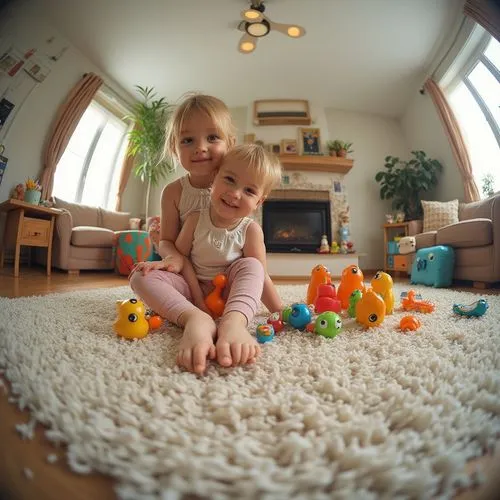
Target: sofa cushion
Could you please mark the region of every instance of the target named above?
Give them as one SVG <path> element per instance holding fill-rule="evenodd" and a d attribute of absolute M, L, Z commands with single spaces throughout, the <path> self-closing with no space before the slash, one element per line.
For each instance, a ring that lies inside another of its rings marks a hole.
<path fill-rule="evenodd" d="M 493 229 L 491 220 L 487 219 L 473 219 L 462 221 L 456 224 L 449 225 L 442 228 L 437 231 L 437 245 L 448 245 L 457 248 L 478 247 L 492 244 L 493 240 Z"/>
<path fill-rule="evenodd" d="M 80 247 L 113 247 L 114 239 L 114 232 L 106 228 L 82 226 L 72 228 L 71 244 Z"/>
<path fill-rule="evenodd" d="M 429 231 L 431 232 L 422 233 L 415 235 L 416 245 L 416 249 L 425 248 L 429 247 L 436 246 L 436 238 L 437 232 L 435 231 Z"/>
<path fill-rule="evenodd" d="M 105 228 L 109 229 L 113 231 L 118 231 L 125 230 L 129 229 L 129 222 L 131 215 L 129 212 L 120 212 L 110 211 L 99 207 L 100 220 L 99 221 L 99 226 Z"/>
<path fill-rule="evenodd" d="M 459 221 L 480 218 L 493 219 L 493 207 L 497 200 L 498 196 L 494 196 L 479 201 L 467 203 L 460 203 L 459 208 Z"/>
<path fill-rule="evenodd" d="M 60 208 L 68 210 L 71 214 L 72 217 L 73 227 L 82 226 L 98 226 L 99 217 L 98 214 L 98 208 L 65 201 L 56 197 L 53 197 L 55 204 L 55 208 Z"/>
<path fill-rule="evenodd" d="M 457 199 L 448 202 L 428 201 L 422 200 L 421 202 L 423 210 L 423 232 L 434 231 L 447 225 L 456 223 L 459 221 L 458 214 L 459 203 Z"/>

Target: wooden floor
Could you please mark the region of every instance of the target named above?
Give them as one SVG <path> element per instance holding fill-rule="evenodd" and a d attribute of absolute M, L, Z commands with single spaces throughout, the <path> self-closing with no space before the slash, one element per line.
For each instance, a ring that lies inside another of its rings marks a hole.
<path fill-rule="evenodd" d="M 37 425 L 34 440 L 22 440 L 14 427 L 29 420 L 29 413 L 18 409 L 8 402 L 9 383 L 5 380 L 0 378 L 5 384 L 5 391 L 0 387 L 0 500 L 58 500 L 62 499 L 83 500 L 93 499 L 106 500 L 115 498 L 112 479 L 98 474 L 80 476 L 72 472 L 67 465 L 64 448 L 57 448 L 45 439 L 43 426 Z M 12 277 L 12 268 L 0 269 L 0 297 L 14 297 L 49 294 L 84 289 L 123 286 L 127 285 L 127 279 L 110 272 L 81 272 L 79 276 L 69 276 L 65 273 L 54 270 L 51 278 L 44 275 L 44 268 L 22 269 L 19 278 Z M 494 453 L 470 462 L 467 466 L 467 472 L 472 474 L 479 466 L 486 478 L 486 483 L 476 489 L 460 492 L 455 496 L 456 500 L 469 500 L 476 499 L 487 500 L 499 497 L 500 481 L 498 474 L 500 467 L 500 446 L 497 446 Z M 480 294 L 499 294 L 500 289 L 480 290 Z M 59 460 L 54 464 L 49 464 L 46 457 L 56 454 Z M 406 277 L 395 278 L 395 282 L 409 282 Z M 465 285 L 457 288 L 475 292 L 479 292 Z M 277 283 L 290 283 L 292 281 L 276 279 Z M 370 273 L 365 273 L 365 278 L 370 279 Z"/>

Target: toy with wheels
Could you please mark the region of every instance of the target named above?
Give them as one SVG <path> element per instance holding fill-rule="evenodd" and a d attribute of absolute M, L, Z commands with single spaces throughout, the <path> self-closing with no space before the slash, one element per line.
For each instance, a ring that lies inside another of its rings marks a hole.
<path fill-rule="evenodd" d="M 484 298 L 478 300 L 468 305 L 460 304 L 453 304 L 453 312 L 456 314 L 467 317 L 480 317 L 485 314 L 489 306 L 487 302 Z"/>
<path fill-rule="evenodd" d="M 327 338 L 333 338 L 337 336 L 340 332 L 342 327 L 342 322 L 340 316 L 334 312 L 328 311 L 318 315 L 315 321 L 311 323 L 307 326 L 307 330 Z"/>
<path fill-rule="evenodd" d="M 116 303 L 118 317 L 113 324 L 113 328 L 117 335 L 121 336 L 127 339 L 140 339 L 146 336 L 149 330 L 149 324 L 145 316 L 146 308 L 143 302 L 135 298 L 121 301 L 119 299 Z"/>
<path fill-rule="evenodd" d="M 213 278 L 212 282 L 215 287 L 213 291 L 205 297 L 205 304 L 212 313 L 215 318 L 222 316 L 224 309 L 225 305 L 225 301 L 222 297 L 222 292 L 225 287 L 227 282 L 227 277 L 223 274 L 219 274 Z"/>

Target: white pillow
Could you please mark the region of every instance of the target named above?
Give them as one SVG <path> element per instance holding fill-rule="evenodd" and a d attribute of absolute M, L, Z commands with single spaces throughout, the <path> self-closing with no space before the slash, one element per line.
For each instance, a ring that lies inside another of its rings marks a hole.
<path fill-rule="evenodd" d="M 423 232 L 434 231 L 439 229 L 447 225 L 459 222 L 458 213 L 459 203 L 457 199 L 448 202 L 428 201 L 422 200 L 423 216 Z"/>

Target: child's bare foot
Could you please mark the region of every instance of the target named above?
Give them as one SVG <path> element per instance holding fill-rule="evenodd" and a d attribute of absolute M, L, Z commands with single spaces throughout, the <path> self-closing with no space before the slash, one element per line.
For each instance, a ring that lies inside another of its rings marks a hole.
<path fill-rule="evenodd" d="M 221 319 L 217 333 L 218 338 L 216 344 L 217 360 L 221 366 L 226 367 L 254 363 L 256 357 L 260 354 L 261 350 L 254 337 L 247 331 L 247 321 L 245 316 L 238 312 L 230 312 Z"/>
<path fill-rule="evenodd" d="M 216 331 L 216 326 L 212 318 L 207 314 L 197 309 L 192 309 L 181 315 L 179 319 L 179 323 L 184 326 L 183 334 L 176 359 L 178 365 L 194 373 L 200 374 L 205 371 L 207 364 L 207 359 L 214 359 L 216 354 L 215 346 L 213 341 Z"/>

